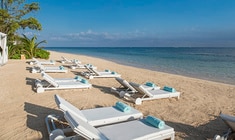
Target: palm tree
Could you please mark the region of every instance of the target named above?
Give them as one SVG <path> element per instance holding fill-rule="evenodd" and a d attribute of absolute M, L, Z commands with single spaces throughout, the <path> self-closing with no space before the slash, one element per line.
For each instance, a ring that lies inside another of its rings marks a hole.
<path fill-rule="evenodd" d="M 22 48 L 22 52 L 24 52 L 26 56 L 26 58 L 32 59 L 31 58 L 35 57 L 36 53 L 40 48 L 38 46 L 42 43 L 46 43 L 46 40 L 41 41 L 37 43 L 36 41 L 37 39 L 36 35 L 35 37 L 34 35 L 31 39 L 27 37 L 27 36 L 23 34 L 23 37 L 20 39 L 21 43 L 19 43 L 23 46 L 21 46 Z"/>

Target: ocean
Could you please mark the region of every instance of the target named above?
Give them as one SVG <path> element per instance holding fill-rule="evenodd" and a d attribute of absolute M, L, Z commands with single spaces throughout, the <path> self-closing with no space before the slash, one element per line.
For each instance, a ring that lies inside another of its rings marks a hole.
<path fill-rule="evenodd" d="M 235 85 L 235 48 L 227 48 L 219 47 L 215 48 L 207 47 L 209 48 L 195 47 L 133 47 L 48 47 L 44 49 L 60 52 L 68 53 L 85 55 L 104 59 L 116 62 L 120 64 L 132 66 L 157 71 L 169 73 L 191 77 L 196 78 L 213 81 Z"/>

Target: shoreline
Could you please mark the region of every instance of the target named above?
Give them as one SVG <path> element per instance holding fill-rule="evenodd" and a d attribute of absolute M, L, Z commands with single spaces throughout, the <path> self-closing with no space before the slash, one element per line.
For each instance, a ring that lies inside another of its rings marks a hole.
<path fill-rule="evenodd" d="M 0 139 L 48 139 L 48 136 L 44 121 L 47 114 L 62 114 L 56 105 L 54 99 L 56 93 L 80 109 L 94 108 L 104 106 L 112 106 L 118 101 L 124 102 L 142 112 L 144 116 L 151 115 L 155 116 L 165 121 L 167 125 L 173 127 L 176 133 L 175 140 L 188 139 L 213 139 L 214 135 L 223 133 L 228 128 L 218 116 L 220 112 L 231 115 L 235 115 L 234 108 L 235 104 L 233 101 L 235 97 L 234 92 L 235 86 L 227 84 L 204 80 L 177 75 L 160 72 L 122 65 L 102 59 L 88 56 L 64 53 L 50 51 L 50 60 L 61 60 L 61 56 L 71 59 L 79 59 L 84 64 L 92 64 L 96 66 L 99 71 L 106 69 L 112 70 L 121 74 L 121 77 L 129 82 L 144 83 L 148 81 L 154 82 L 161 87 L 167 85 L 173 87 L 182 94 L 179 100 L 174 98 L 166 99 L 161 99 L 146 101 L 141 105 L 136 105 L 121 98 L 110 91 L 110 87 L 120 87 L 119 83 L 114 78 L 100 78 L 88 80 L 94 86 L 87 90 L 74 89 L 72 90 L 53 90 L 38 94 L 33 89 L 33 80 L 41 78 L 40 74 L 33 74 L 28 71 L 32 66 L 26 62 L 30 60 L 11 60 L 5 65 L 0 68 L 0 80 L 5 81 L 0 84 L 1 91 L 3 94 L 0 98 L 2 102 L 0 115 L 2 116 L 1 123 L 3 125 L 0 129 Z M 82 71 L 78 69 L 74 70 L 69 69 L 69 72 L 65 74 L 53 73 L 49 74 L 53 77 L 69 78 Z M 56 61 L 56 66 L 63 65 Z M 12 82 L 17 80 L 17 84 Z"/>
<path fill-rule="evenodd" d="M 227 72 L 227 74 L 222 71 L 218 70 L 221 72 L 216 73 L 214 72 L 217 71 L 217 69 L 212 70 L 208 69 L 209 67 L 204 70 L 200 70 L 200 67 L 197 71 L 196 69 L 198 68 L 192 68 L 196 70 L 185 68 L 185 65 L 179 66 L 178 67 L 176 66 L 170 67 L 172 66 L 165 66 L 160 64 L 156 65 L 148 64 L 144 64 L 143 62 L 135 61 L 136 58 L 130 58 L 130 60 L 121 59 L 107 55 L 107 54 L 100 55 L 95 51 L 91 51 L 91 55 L 85 51 L 84 50 L 80 51 L 80 53 L 72 47 L 73 48 L 67 49 L 69 50 L 73 50 L 73 53 L 72 51 L 68 51 L 64 48 L 60 50 L 61 49 L 56 50 L 58 49 L 53 50 L 51 47 L 52 51 L 64 53 L 70 53 L 76 55 L 86 55 L 90 57 L 94 57 L 111 61 L 115 62 L 121 65 L 131 66 L 137 68 L 144 68 L 147 70 L 151 70 L 153 71 L 166 73 L 175 75 L 179 75 L 187 77 L 205 80 L 209 81 L 222 83 L 227 84 L 234 85 L 235 80 L 233 79 L 232 78 L 233 74 L 226 70 Z M 108 56 L 106 57 L 105 57 L 106 55 Z M 126 58 L 125 55 L 124 58 Z M 203 64 L 202 67 L 204 67 Z M 212 66 L 211 69 L 213 69 Z M 200 71 L 202 72 L 197 72 Z"/>

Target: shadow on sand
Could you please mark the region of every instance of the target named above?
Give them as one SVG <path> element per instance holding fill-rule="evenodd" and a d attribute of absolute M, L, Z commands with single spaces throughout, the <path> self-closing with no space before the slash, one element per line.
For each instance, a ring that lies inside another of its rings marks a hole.
<path fill-rule="evenodd" d="M 62 115 L 62 112 L 57 110 L 41 106 L 26 102 L 25 101 L 24 108 L 24 109 L 27 113 L 27 123 L 26 121 L 27 127 L 28 127 L 36 131 L 38 131 L 42 133 L 42 138 L 43 140 L 47 140 L 49 139 L 47 129 L 44 121 L 47 115 L 52 114 Z"/>

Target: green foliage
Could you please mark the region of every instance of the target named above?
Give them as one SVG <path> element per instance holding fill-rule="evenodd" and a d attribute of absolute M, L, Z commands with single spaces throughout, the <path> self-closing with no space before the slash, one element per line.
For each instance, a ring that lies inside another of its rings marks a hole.
<path fill-rule="evenodd" d="M 41 56 L 41 52 L 42 54 L 43 57 L 48 57 L 45 55 L 43 55 L 44 53 L 42 50 L 44 49 L 40 48 L 39 49 L 39 45 L 43 43 L 46 43 L 46 41 L 44 40 L 37 43 L 37 41 L 36 43 L 37 37 L 35 36 L 31 37 L 33 38 L 28 38 L 27 36 L 23 34 L 23 37 L 20 38 L 20 44 L 18 45 L 19 49 L 20 47 L 21 53 L 25 54 L 25 57 L 30 59 L 37 56 L 37 55 L 41 58 L 40 54 Z"/>
<path fill-rule="evenodd" d="M 21 55 L 19 54 L 13 54 L 11 58 L 12 59 L 20 59 L 21 57 Z"/>
<path fill-rule="evenodd" d="M 44 50 L 40 48 L 39 48 L 36 53 L 36 57 L 35 55 L 36 58 L 49 59 L 50 53 L 49 51 Z"/>
<path fill-rule="evenodd" d="M 16 32 L 20 29 L 25 29 L 27 28 L 33 30 L 42 30 L 42 26 L 41 25 L 37 19 L 33 17 L 29 17 L 28 13 L 29 14 L 33 12 L 37 11 L 40 9 L 39 4 L 35 2 L 28 4 L 25 3 L 25 0 L 0 0 L 0 32 L 6 33 L 7 35 L 7 46 L 11 46 L 9 48 L 9 58 L 17 56 L 19 56 L 14 54 L 20 52 L 18 51 L 23 51 L 22 48 L 23 47 L 18 47 L 14 45 L 14 42 L 17 41 L 18 36 L 17 36 Z M 31 50 L 31 57 L 33 52 Z"/>

